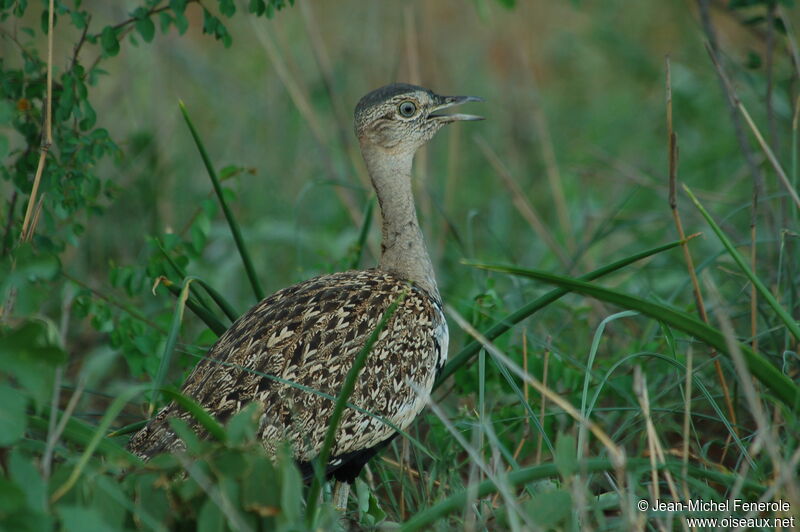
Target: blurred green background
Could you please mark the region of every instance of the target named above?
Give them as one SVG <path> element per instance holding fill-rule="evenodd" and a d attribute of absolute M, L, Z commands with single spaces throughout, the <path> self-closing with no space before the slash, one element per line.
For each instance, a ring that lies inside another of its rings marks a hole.
<path fill-rule="evenodd" d="M 451 304 L 464 304 L 486 288 L 484 276 L 458 263 L 464 257 L 576 274 L 676 237 L 667 202 L 667 150 L 665 116 L 665 57 L 671 57 L 675 128 L 680 140 L 680 180 L 691 186 L 740 242 L 747 240 L 751 179 L 740 152 L 694 6 L 685 2 L 524 2 L 509 10 L 496 2 L 301 3 L 270 20 L 236 16 L 228 24 L 234 42 L 228 50 L 202 33 L 199 6 L 186 7 L 190 26 L 185 36 L 159 34 L 151 45 L 123 46 L 119 56 L 103 63 L 109 77 L 92 93 L 100 119 L 126 154 L 118 168 L 106 170 L 122 190 L 103 220 L 86 231 L 91 243 L 74 265 L 103 279 L 109 258 L 124 265 L 143 260 L 145 234 L 182 230 L 212 188 L 176 106 L 181 98 L 186 104 L 218 167 L 234 165 L 248 169 L 226 183 L 238 193 L 235 208 L 267 291 L 344 266 L 370 193 L 350 125 L 356 101 L 369 90 L 393 81 L 419 83 L 442 93 L 483 95 L 487 102 L 473 107 L 488 119 L 481 124 L 458 124 L 441 133 L 416 160 L 418 208 L 444 293 Z M 736 22 L 740 12 L 713 6 L 725 60 L 734 66 L 739 96 L 764 123 L 764 38 Z M 249 305 L 248 288 L 224 221 L 219 216 L 211 226 L 212 238 L 196 270 L 244 308 Z M 657 258 L 649 268 L 628 270 L 635 290 L 692 303 L 680 253 Z M 553 241 L 550 246 L 512 203 L 520 198 L 499 175 L 506 171 Z M 548 335 L 558 336 L 575 317 L 569 308 L 552 323 L 538 319 L 531 324 L 540 343 Z M 791 121 L 791 104 L 784 90 L 773 93 L 775 119 L 785 128 Z M 507 287 L 514 280 L 496 278 L 504 305 L 519 306 L 528 294 Z M 681 202 L 687 233 L 707 230 L 684 198 Z M 787 87 L 792 64 L 784 53 L 776 58 L 776 84 Z M 97 5 L 97 19 L 125 20 L 125 8 Z M 376 216 L 364 265 L 374 265 L 379 233 Z M 702 238 L 692 243 L 702 256 L 722 249 L 714 239 Z M 759 251 L 774 259 L 780 243 L 773 233 Z M 779 148 L 789 148 L 786 128 L 777 137 Z M 781 193 L 775 179 L 770 175 L 766 192 Z"/>
<path fill-rule="evenodd" d="M 199 6 L 186 7 L 190 26 L 185 36 L 158 34 L 151 45 L 123 45 L 119 56 L 103 63 L 108 76 L 92 93 L 102 127 L 106 127 L 125 153 L 121 166 L 105 171 L 122 190 L 102 221 L 86 231 L 90 242 L 74 265 L 104 278 L 108 259 L 130 264 L 142 259 L 145 235 L 184 228 L 202 199 L 209 197 L 210 185 L 176 106 L 183 99 L 219 168 L 229 164 L 251 169 L 227 182 L 239 194 L 235 207 L 268 292 L 332 267 L 354 242 L 368 191 L 351 126 L 353 106 L 365 92 L 392 81 L 416 82 L 443 93 L 476 94 L 488 100 L 473 110 L 487 116 L 487 122 L 449 127 L 417 158 L 417 189 L 423 225 L 447 299 L 470 297 L 476 286 L 459 281 L 473 272 L 457 263 L 462 256 L 576 273 L 619 256 L 620 251 L 668 241 L 675 236 L 667 204 L 664 57 L 672 58 L 675 124 L 680 144 L 680 177 L 732 223 L 740 231 L 747 228 L 750 185 L 693 7 L 684 2 L 525 2 L 509 10 L 494 2 L 308 3 L 283 11 L 272 21 L 237 15 L 228 24 L 234 39 L 229 50 L 202 33 Z M 221 220 L 214 222 L 204 270 L 229 295 L 247 304 L 240 264 Z M 512 195 L 480 147 L 482 143 L 501 161 L 569 262 L 565 266 L 511 205 Z M 726 57 L 737 64 L 761 53 L 758 37 L 739 26 L 725 9 L 716 10 Z M 759 69 L 740 70 L 740 95 L 760 112 L 765 82 Z M 126 6 L 93 5 L 96 20 L 125 20 Z M 783 92 L 775 94 L 775 111 L 780 121 L 790 122 L 791 105 Z M 650 287 L 667 297 L 674 288 L 655 267 L 660 284 Z M 563 204 L 553 194 L 548 170 L 563 192 Z M 379 233 L 374 223 L 370 249 L 374 254 Z M 689 222 L 688 232 L 705 229 Z M 687 220 L 697 219 L 691 208 Z"/>
<path fill-rule="evenodd" d="M 361 95 L 393 81 L 416 83 L 443 94 L 477 95 L 486 100 L 465 110 L 487 120 L 449 126 L 417 154 L 414 171 L 417 206 L 444 300 L 481 332 L 552 287 L 464 265 L 463 259 L 533 268 L 573 277 L 679 238 L 669 206 L 666 59 L 670 62 L 674 130 L 679 146 L 678 182 L 689 186 L 745 257 L 750 255 L 751 219 L 757 225 L 754 271 L 794 318 L 798 319 L 798 217 L 772 165 L 738 112 L 743 151 L 721 81 L 706 49 L 708 35 L 698 6 L 707 6 L 721 66 L 796 190 L 797 44 L 798 10 L 791 0 L 671 1 L 427 1 L 387 2 L 299 0 L 267 18 L 248 15 L 245 1 L 233 17 L 219 15 L 227 0 L 186 4 L 186 34 L 169 27 L 146 41 L 147 27 L 122 26 L 118 55 L 99 39 L 102 28 L 127 21 L 143 5 L 169 12 L 173 3 L 136 1 L 61 3 L 55 35 L 55 77 L 69 71 L 82 29 L 67 18 L 84 9 L 99 40 L 82 45 L 78 62 L 91 72 L 87 96 L 96 111 L 96 128 L 105 128 L 119 148 L 89 164 L 108 194 L 95 201 L 100 208 L 70 211 L 57 202 L 71 182 L 48 167 L 41 189 L 46 198 L 33 247 L 60 260 L 51 280 L 10 285 L 17 303 L 6 306 L 6 330 L 39 316 L 58 329 L 66 362 L 61 406 L 80 381 L 92 391 L 78 401 L 74 417 L 95 423 L 125 385 L 155 378 L 172 322 L 176 299 L 154 283 L 160 275 L 182 282 L 165 256 L 218 289 L 241 313 L 256 302 L 199 154 L 177 106 L 183 101 L 219 173 L 267 294 L 318 274 L 376 265 L 380 234 L 378 213 L 374 213 L 362 256 L 358 239 L 373 197 L 352 130 L 352 112 Z M 541 380 L 547 365 L 549 387 L 575 406 L 597 399 L 591 416 L 630 457 L 650 457 L 645 419 L 633 387 L 634 366 L 646 375 L 659 437 L 670 455 L 689 437 L 683 424 L 684 401 L 694 403 L 690 448 L 694 465 L 740 474 L 745 445 L 731 451 L 731 439 L 749 442 L 764 420 L 746 400 L 731 362 L 723 361 L 738 422 L 727 408 L 707 347 L 647 317 L 614 316 L 619 307 L 569 294 L 496 340 L 497 346 Z M 461 368 L 433 397 L 460 430 L 497 469 L 558 461 L 557 453 L 538 452 L 530 414 L 542 407 L 546 440 L 578 432 L 578 423 L 532 391 L 525 406 L 488 356 Z M 757 339 L 762 356 L 796 382 L 800 371 L 796 342 L 760 297 L 752 329 L 750 284 L 678 186 L 678 208 L 686 234 L 704 233 L 689 244 L 714 328 L 729 317 L 736 337 L 745 344 Z M 376 459 L 370 489 L 396 522 L 484 476 L 430 411 L 410 432 L 437 455 L 431 462 L 412 445 L 410 466 L 428 474 L 424 487 Z M 17 160 L 34 161 L 41 97 L 26 111 L 10 73 L 2 84 L 4 99 L 0 127 L 10 150 L 2 183 L 5 273 L 13 271 L 14 251 L 33 176 Z M 673 248 L 597 282 L 696 315 L 695 301 L 683 253 Z M 3 72 L 29 64 L 22 48 L 46 58 L 40 6 L 0 20 Z M 187 311 L 177 351 L 187 355 L 172 367 L 168 380 L 176 385 L 216 337 Z M 798 418 L 776 408 L 770 413 L 784 458 L 796 453 Z M 694 377 L 709 389 L 685 399 L 682 366 L 691 352 L 695 355 Z M 205 9 L 226 24 L 230 47 L 211 37 Z M 495 500 L 480 522 L 514 528 Z M 781 463 L 752 451 L 763 467 L 753 481 L 766 483 Z M 470 337 L 451 321 L 451 357 L 466 345 Z M 131 405 L 113 426 L 141 420 L 147 406 Z M 754 169 L 764 178 L 755 215 L 752 206 Z M 384 453 L 389 460 L 405 461 L 401 443 Z M 604 447 L 592 439 L 585 456 L 606 456 Z M 533 495 L 529 513 L 548 502 Z M 609 493 L 595 480 L 586 491 Z M 568 527 L 563 516 L 552 522 Z"/>

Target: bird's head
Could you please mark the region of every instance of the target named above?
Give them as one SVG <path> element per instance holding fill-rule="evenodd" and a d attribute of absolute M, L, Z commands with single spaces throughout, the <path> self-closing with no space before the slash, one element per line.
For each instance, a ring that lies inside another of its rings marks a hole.
<path fill-rule="evenodd" d="M 375 90 L 364 96 L 356 106 L 354 123 L 356 135 L 362 145 L 376 146 L 392 152 L 403 153 L 413 152 L 432 138 L 439 129 L 446 124 L 457 121 L 482 120 L 480 116 L 464 114 L 444 114 L 443 110 L 467 102 L 484 101 L 480 98 L 471 96 L 441 96 L 425 88 L 408 84 L 396 83 Z"/>

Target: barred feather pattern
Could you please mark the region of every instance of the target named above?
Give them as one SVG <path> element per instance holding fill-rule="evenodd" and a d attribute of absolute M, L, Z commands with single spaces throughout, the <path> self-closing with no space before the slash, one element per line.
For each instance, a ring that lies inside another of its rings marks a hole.
<path fill-rule="evenodd" d="M 276 292 L 245 313 L 223 334 L 189 376 L 182 390 L 223 422 L 251 402 L 261 402 L 263 409 L 258 433 L 267 451 L 273 454 L 281 441 L 289 441 L 299 462 L 310 462 L 320 451 L 337 396 L 354 361 L 390 305 L 402 295 L 406 294 L 372 347 L 349 402 L 372 415 L 346 407 L 337 432 L 329 466 L 334 469 L 342 463 L 342 455 L 374 447 L 391 438 L 396 431 L 379 417 L 404 430 L 425 406 L 424 392 L 430 392 L 437 372 L 445 364 L 448 345 L 448 330 L 440 302 L 422 289 L 390 273 L 373 269 L 320 276 Z M 144 460 L 162 452 L 183 448 L 183 443 L 170 428 L 169 417 L 183 418 L 202 435 L 202 430 L 184 410 L 173 402 L 160 411 L 155 419 L 133 436 L 128 448 Z M 275 376 L 333 396 L 334 400 L 268 377 Z"/>

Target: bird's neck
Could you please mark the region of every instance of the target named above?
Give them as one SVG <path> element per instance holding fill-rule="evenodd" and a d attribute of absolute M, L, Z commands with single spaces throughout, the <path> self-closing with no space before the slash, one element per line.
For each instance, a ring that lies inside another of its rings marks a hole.
<path fill-rule="evenodd" d="M 414 153 L 393 153 L 368 144 L 362 144 L 362 153 L 378 199 L 382 218 L 382 241 L 379 268 L 411 281 L 436 299 L 440 299 L 432 264 L 426 248 L 417 218 L 411 183 L 411 170 Z"/>

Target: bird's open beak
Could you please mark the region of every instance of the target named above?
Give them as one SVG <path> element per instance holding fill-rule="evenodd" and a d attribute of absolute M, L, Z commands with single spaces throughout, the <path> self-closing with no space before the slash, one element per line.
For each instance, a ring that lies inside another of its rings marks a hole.
<path fill-rule="evenodd" d="M 483 120 L 484 118 L 476 115 L 462 114 L 440 114 L 439 111 L 461 104 L 471 102 L 480 102 L 484 101 L 482 98 L 473 96 L 438 96 L 438 105 L 432 108 L 432 112 L 427 117 L 443 123 L 448 123 L 456 121 L 466 121 Z"/>

